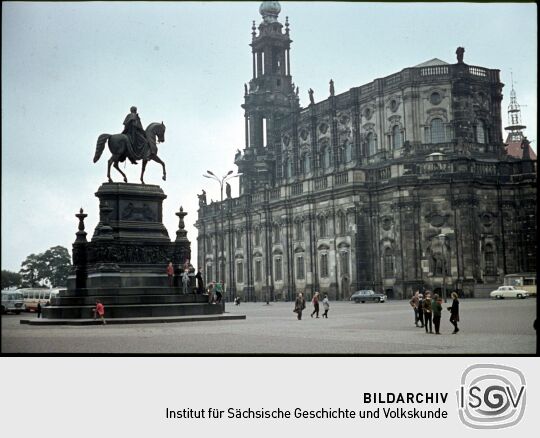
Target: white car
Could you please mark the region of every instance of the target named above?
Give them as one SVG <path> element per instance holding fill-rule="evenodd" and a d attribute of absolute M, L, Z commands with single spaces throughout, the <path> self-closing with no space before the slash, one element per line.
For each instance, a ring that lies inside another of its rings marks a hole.
<path fill-rule="evenodd" d="M 490 295 L 491 298 L 501 299 L 506 298 L 516 298 L 523 299 L 529 296 L 529 294 L 526 290 L 517 289 L 513 286 L 500 286 L 498 289 L 491 292 Z"/>

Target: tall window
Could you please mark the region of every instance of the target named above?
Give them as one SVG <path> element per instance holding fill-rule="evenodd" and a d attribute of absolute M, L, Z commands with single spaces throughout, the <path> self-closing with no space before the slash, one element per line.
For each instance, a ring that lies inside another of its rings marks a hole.
<path fill-rule="evenodd" d="M 255 281 L 257 282 L 261 282 L 262 280 L 262 261 L 260 260 L 256 260 L 255 263 Z"/>
<path fill-rule="evenodd" d="M 280 229 L 279 225 L 274 225 L 273 230 L 273 242 L 276 244 L 280 242 Z"/>
<path fill-rule="evenodd" d="M 260 246 L 260 230 L 261 229 L 257 228 L 255 230 L 255 246 Z"/>
<path fill-rule="evenodd" d="M 394 150 L 398 149 L 402 147 L 402 135 L 400 127 L 396 124 L 392 129 L 392 147 Z"/>
<path fill-rule="evenodd" d="M 329 276 L 328 261 L 328 254 L 322 254 L 320 260 L 320 266 L 321 278 L 326 278 Z"/>
<path fill-rule="evenodd" d="M 291 178 L 292 176 L 292 160 L 289 158 L 287 158 L 284 163 L 284 174 L 286 178 Z"/>
<path fill-rule="evenodd" d="M 341 212 L 338 215 L 339 233 L 343 235 L 347 233 L 347 218 L 345 214 Z"/>
<path fill-rule="evenodd" d="M 242 234 L 241 232 L 237 232 L 236 235 L 236 247 L 238 248 L 242 248 Z"/>
<path fill-rule="evenodd" d="M 238 262 L 236 266 L 237 269 L 236 274 L 236 278 L 238 283 L 243 283 L 243 264 L 242 262 Z"/>
<path fill-rule="evenodd" d="M 304 153 L 302 157 L 301 162 L 302 169 L 302 173 L 305 174 L 309 173 L 311 170 L 311 168 L 310 157 L 308 153 Z"/>
<path fill-rule="evenodd" d="M 369 132 L 366 137 L 367 145 L 367 150 L 368 156 L 374 155 L 376 152 L 376 146 L 375 137 L 373 133 L 374 132 Z"/>
<path fill-rule="evenodd" d="M 320 218 L 319 216 L 319 237 L 326 237 L 327 233 L 327 222 L 325 217 L 321 216 Z"/>
<path fill-rule="evenodd" d="M 433 118 L 430 125 L 431 137 L 431 143 L 444 143 L 445 141 L 445 132 L 443 122 L 443 120 L 439 118 Z"/>
<path fill-rule="evenodd" d="M 328 147 L 324 147 L 322 154 L 322 164 L 324 169 L 329 168 L 330 166 L 330 147 L 326 146 Z"/>
<path fill-rule="evenodd" d="M 349 253 L 346 251 L 344 251 L 340 253 L 340 271 L 341 275 L 348 275 L 349 273 Z"/>
<path fill-rule="evenodd" d="M 387 247 L 384 252 L 384 276 L 388 278 L 389 277 L 393 277 L 394 275 L 394 259 L 392 249 Z"/>
<path fill-rule="evenodd" d="M 282 279 L 282 259 L 281 257 L 277 257 L 275 260 L 274 265 L 274 273 L 275 281 L 281 281 Z"/>
<path fill-rule="evenodd" d="M 486 244 L 484 251 L 485 269 L 485 275 L 496 275 L 495 262 L 495 253 L 494 248 L 492 244 Z"/>
<path fill-rule="evenodd" d="M 305 278 L 304 265 L 304 257 L 299 255 L 296 259 L 296 277 L 298 280 L 302 280 Z"/>
<path fill-rule="evenodd" d="M 206 282 L 209 283 L 213 281 L 214 280 L 213 275 L 212 264 L 207 264 L 206 267 Z"/>
<path fill-rule="evenodd" d="M 478 120 L 476 127 L 476 138 L 477 142 L 483 144 L 487 143 L 487 134 L 484 122 L 482 120 Z"/>
<path fill-rule="evenodd" d="M 350 142 L 346 142 L 345 145 L 345 161 L 348 162 L 352 161 L 353 157 L 352 156 L 353 148 L 351 143 Z"/>
<path fill-rule="evenodd" d="M 296 240 L 300 241 L 304 239 L 303 230 L 303 223 L 300 221 L 299 221 L 295 223 L 295 225 L 296 231 L 295 229 L 296 236 Z"/>
<path fill-rule="evenodd" d="M 210 236 L 209 235 L 206 239 L 206 252 L 211 252 L 212 250 L 212 240 Z"/>

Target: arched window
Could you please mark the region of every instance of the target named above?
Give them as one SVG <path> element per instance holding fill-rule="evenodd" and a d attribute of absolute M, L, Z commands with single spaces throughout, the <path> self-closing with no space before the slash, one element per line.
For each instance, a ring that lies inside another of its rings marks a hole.
<path fill-rule="evenodd" d="M 445 132 L 444 127 L 443 120 L 439 118 L 433 118 L 430 125 L 431 137 L 431 143 L 444 143 L 445 141 Z"/>
<path fill-rule="evenodd" d="M 484 253 L 485 269 L 485 275 L 496 275 L 495 262 L 495 253 L 493 245 L 489 243 L 485 245 Z"/>
<path fill-rule="evenodd" d="M 274 225 L 273 230 L 273 240 L 276 244 L 280 242 L 280 229 L 279 225 Z"/>
<path fill-rule="evenodd" d="M 285 178 L 291 178 L 292 176 L 292 161 L 290 158 L 286 158 L 284 162 L 284 174 Z"/>
<path fill-rule="evenodd" d="M 366 137 L 367 145 L 367 152 L 368 156 L 374 155 L 376 152 L 376 146 L 374 134 L 371 132 L 369 132 Z"/>
<path fill-rule="evenodd" d="M 321 254 L 320 261 L 320 272 L 321 278 L 325 278 L 329 277 L 328 260 L 328 254 L 324 253 L 325 254 Z"/>
<path fill-rule="evenodd" d="M 348 275 L 349 273 L 349 252 L 345 251 L 341 251 L 343 252 L 340 252 L 340 269 L 341 275 Z"/>
<path fill-rule="evenodd" d="M 255 246 L 260 246 L 260 230 L 261 229 L 257 228 L 255 230 Z"/>
<path fill-rule="evenodd" d="M 394 150 L 398 149 L 402 147 L 402 136 L 400 127 L 396 124 L 392 129 L 392 147 Z"/>
<path fill-rule="evenodd" d="M 343 213 L 339 213 L 338 218 L 339 229 L 339 233 L 342 235 L 345 235 L 347 231 L 347 218 L 345 214 Z"/>
<path fill-rule="evenodd" d="M 295 223 L 296 229 L 296 240 L 300 241 L 304 239 L 303 232 L 303 223 L 300 221 L 299 221 Z"/>
<path fill-rule="evenodd" d="M 309 173 L 311 170 L 311 168 L 310 157 L 308 153 L 304 153 L 301 160 L 302 169 L 302 173 L 305 174 Z"/>
<path fill-rule="evenodd" d="M 482 120 L 478 120 L 476 127 L 476 138 L 477 142 L 481 144 L 485 144 L 488 142 L 487 139 L 487 133 L 484 122 Z"/>
<path fill-rule="evenodd" d="M 384 275 L 386 278 L 393 277 L 394 275 L 394 258 L 393 253 L 391 248 L 387 247 L 384 251 Z"/>

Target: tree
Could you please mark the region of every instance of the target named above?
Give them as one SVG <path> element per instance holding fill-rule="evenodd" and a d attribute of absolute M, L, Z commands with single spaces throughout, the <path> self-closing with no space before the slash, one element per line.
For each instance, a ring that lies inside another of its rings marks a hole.
<path fill-rule="evenodd" d="M 1 273 L 1 288 L 3 289 L 15 286 L 16 287 L 20 286 L 22 281 L 21 275 L 18 273 L 6 270 L 2 270 Z"/>
<path fill-rule="evenodd" d="M 22 277 L 23 283 L 27 287 L 34 287 L 40 285 L 49 285 L 53 287 L 64 286 L 66 285 L 68 275 L 71 268 L 71 259 L 68 250 L 61 246 L 55 246 L 43 253 L 37 255 L 33 254 L 29 255 L 23 263 L 22 262 L 20 273 Z"/>

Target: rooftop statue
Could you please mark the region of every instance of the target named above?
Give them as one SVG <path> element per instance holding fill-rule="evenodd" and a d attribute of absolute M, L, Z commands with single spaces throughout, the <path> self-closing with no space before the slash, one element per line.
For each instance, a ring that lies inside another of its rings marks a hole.
<path fill-rule="evenodd" d="M 465 49 L 462 47 L 458 47 L 456 50 L 457 59 L 458 63 L 462 64 L 463 62 L 464 55 Z"/>
<path fill-rule="evenodd" d="M 165 126 L 163 122 L 159 123 L 151 123 L 144 131 L 136 107 L 131 107 L 130 112 L 126 117 L 124 121 L 124 131 L 120 134 L 103 134 L 99 136 L 93 161 L 95 163 L 99 160 L 103 152 L 107 142 L 111 153 L 111 157 L 108 161 L 107 177 L 109 182 L 113 182 L 110 175 L 111 164 L 122 174 L 125 183 L 127 183 L 127 177 L 119 168 L 118 163 L 129 159 L 131 163 L 136 164 L 139 159 L 143 161 L 140 180 L 144 185 L 144 173 L 148 161 L 154 161 L 162 165 L 163 169 L 163 175 L 162 179 L 166 181 L 166 173 L 165 164 L 157 155 L 158 151 L 156 142 L 161 143 L 165 141 Z"/>

